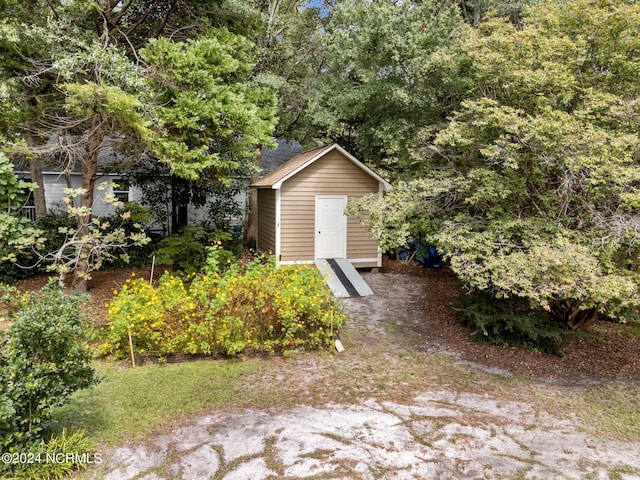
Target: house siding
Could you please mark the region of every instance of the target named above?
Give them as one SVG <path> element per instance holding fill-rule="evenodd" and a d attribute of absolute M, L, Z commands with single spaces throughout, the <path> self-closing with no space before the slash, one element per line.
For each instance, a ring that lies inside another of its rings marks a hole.
<path fill-rule="evenodd" d="M 379 182 L 346 158 L 340 152 L 333 150 L 284 182 L 281 188 L 281 262 L 314 260 L 315 254 L 315 203 L 316 195 L 347 195 L 349 200 L 379 191 Z M 352 260 L 377 258 L 378 253 L 377 244 L 353 216 L 349 216 L 347 222 L 347 258 Z M 378 265 L 375 261 L 355 263 L 359 266 L 365 267 Z"/>
<path fill-rule="evenodd" d="M 246 190 L 250 182 L 249 179 L 235 179 L 234 184 L 239 190 L 233 197 L 233 201 L 238 207 L 240 212 L 239 215 L 227 218 L 231 226 L 239 225 L 243 227 L 247 220 L 248 206 L 248 196 Z M 197 207 L 190 203 L 187 208 L 187 217 L 190 225 L 194 225 L 206 222 L 210 219 L 210 215 L 209 206 Z M 207 202 L 215 201 L 217 197 L 213 196 L 207 199 Z"/>
<path fill-rule="evenodd" d="M 48 211 L 52 211 L 59 210 L 66 211 L 66 206 L 63 199 L 67 197 L 64 192 L 68 187 L 64 175 L 58 174 L 45 173 L 43 176 L 46 206 Z M 99 177 L 96 181 L 94 195 L 93 216 L 98 217 L 113 215 L 117 208 L 110 204 L 103 201 L 104 194 L 112 191 L 111 186 L 105 185 L 104 191 L 100 189 L 101 184 L 108 182 L 112 182 L 116 183 L 123 176 L 111 176 L 105 175 Z M 140 201 L 141 197 L 141 191 L 134 187 L 130 187 L 129 194 L 129 201 Z M 70 175 L 71 188 L 81 188 L 81 175 Z"/>
<path fill-rule="evenodd" d="M 276 247 L 276 191 L 269 188 L 262 188 L 257 191 L 259 208 L 258 221 L 257 250 L 265 253 L 270 251 L 275 253 Z"/>

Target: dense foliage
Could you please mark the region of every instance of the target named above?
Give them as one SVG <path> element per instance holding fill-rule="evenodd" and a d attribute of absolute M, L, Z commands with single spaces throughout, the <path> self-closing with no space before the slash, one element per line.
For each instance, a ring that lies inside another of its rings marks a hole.
<path fill-rule="evenodd" d="M 445 73 L 465 87 L 465 98 L 449 117 L 447 126 L 433 135 L 431 129 L 425 129 L 421 178 L 400 185 L 383 200 L 372 199 L 354 208 L 367 217 L 367 210 L 374 213 L 365 220 L 382 244 L 403 243 L 409 233 L 425 237 L 445 252 L 455 273 L 470 286 L 503 297 L 521 297 L 549 311 L 553 317 L 575 329 L 590 323 L 598 312 L 623 321 L 636 317 L 640 303 L 638 269 L 638 209 L 640 170 L 639 126 L 640 88 L 637 81 L 640 7 L 633 3 L 614 1 L 596 4 L 579 0 L 561 5 L 546 3 L 529 11 L 520 27 L 495 18 L 482 23 L 477 30 L 465 28 Z"/>
<path fill-rule="evenodd" d="M 174 174 L 192 179 L 202 176 L 216 180 L 224 177 L 240 165 L 251 166 L 257 154 L 258 145 L 270 145 L 275 122 L 275 99 L 271 91 L 256 84 L 250 77 L 253 67 L 252 44 L 245 36 L 234 33 L 242 18 L 251 19 L 250 12 L 245 15 L 240 6 L 216 0 L 201 2 L 92 2 L 75 0 L 39 2 L 3 2 L 0 6 L 0 105 L 0 138 L 13 155 L 26 157 L 32 167 L 45 158 L 66 173 L 79 166 L 82 173 L 81 191 L 76 206 L 90 211 L 93 206 L 99 155 L 112 155 L 116 152 L 134 161 L 144 153 L 169 167 Z M 81 259 L 74 267 L 74 287 L 85 291 L 88 269 L 89 247 L 85 242 Z M 79 239 L 88 234 L 92 213 L 77 215 Z M 229 11 L 228 7 L 238 7 L 238 12 Z"/>
<path fill-rule="evenodd" d="M 194 41 L 177 42 L 167 39 L 152 39 L 140 53 L 153 73 L 148 79 L 154 90 L 154 99 L 158 104 L 154 114 L 163 134 L 149 141 L 154 154 L 168 165 L 173 173 L 184 178 L 195 179 L 204 172 L 214 178 L 224 177 L 242 166 L 255 160 L 258 145 L 272 144 L 271 134 L 275 119 L 275 98 L 271 91 L 251 83 L 248 78 L 253 68 L 251 60 L 252 45 L 248 40 L 225 29 L 214 29 Z"/>
<path fill-rule="evenodd" d="M 242 196 L 248 194 L 248 187 L 240 179 L 250 178 L 256 167 L 247 165 L 230 173 L 231 178 L 225 179 L 204 175 L 195 180 L 188 180 L 171 173 L 164 165 L 151 161 L 141 161 L 132 167 L 127 173 L 129 181 L 141 191 L 141 203 L 147 207 L 153 219 L 154 230 L 160 229 L 163 235 L 170 233 L 179 233 L 185 226 L 194 224 L 192 213 L 194 209 L 199 208 L 197 218 L 210 230 L 231 230 L 231 220 L 244 218 L 245 214 Z"/>
<path fill-rule="evenodd" d="M 40 439 L 54 408 L 63 405 L 74 391 L 91 386 L 97 381 L 90 364 L 91 355 L 82 339 L 83 328 L 86 321 L 81 312 L 82 297 L 66 295 L 51 282 L 40 292 L 25 294 L 17 298 L 9 314 L 12 323 L 0 357 L 0 439 L 4 451 L 21 447 Z"/>
<path fill-rule="evenodd" d="M 452 308 L 458 312 L 461 322 L 471 327 L 471 335 L 474 340 L 481 342 L 486 342 L 504 346 L 516 346 L 531 350 L 554 354 L 560 356 L 564 355 L 563 347 L 570 338 L 570 332 L 563 326 L 553 320 L 542 308 L 532 309 L 526 301 L 520 298 L 498 299 L 485 292 L 478 292 L 460 298 Z"/>
<path fill-rule="evenodd" d="M 241 239 L 224 230 L 217 230 L 211 231 L 201 227 L 188 226 L 182 229 L 180 233 L 166 237 L 159 242 L 155 251 L 157 265 L 171 266 L 172 271 L 184 274 L 190 274 L 201 272 L 206 263 L 208 255 L 208 247 L 216 245 L 223 245 L 230 256 L 229 258 L 235 259 L 234 254 L 240 254 L 242 248 Z"/>
<path fill-rule="evenodd" d="M 417 159 L 413 154 L 419 139 L 418 133 L 425 124 L 438 122 L 448 107 L 447 91 L 439 81 L 440 55 L 450 47 L 462 22 L 454 4 L 443 6 L 439 1 L 405 2 L 347 0 L 338 3 L 326 28 L 323 44 L 326 64 L 309 108 L 314 123 L 324 132 L 325 137 L 338 142 L 358 157 L 397 172 L 409 168 Z"/>
<path fill-rule="evenodd" d="M 144 157 L 166 175 L 161 182 L 139 181 L 155 189 L 158 204 L 172 204 L 171 223 L 179 231 L 189 203 L 203 205 L 213 192 L 229 199 L 228 177 L 255 175 L 254 160 L 258 145 L 270 145 L 272 133 L 294 134 L 306 143 L 337 141 L 399 183 L 385 198 L 370 197 L 352 206 L 385 250 L 407 242 L 411 236 L 437 246 L 466 285 L 501 298 L 521 298 L 577 330 L 601 314 L 624 321 L 635 317 L 640 306 L 638 241 L 640 88 L 638 83 L 639 5 L 621 0 L 548 2 L 525 9 L 530 0 L 505 1 L 414 2 L 343 0 L 308 3 L 302 0 L 132 2 L 40 1 L 0 3 L 0 142 L 13 154 L 33 165 L 45 157 L 68 170 L 76 164 L 83 166 L 83 188 L 77 212 L 90 212 L 98 152 L 110 148 L 132 161 Z M 17 219 L 14 203 L 0 231 L 0 247 L 16 239 L 25 221 Z M 89 247 L 84 243 L 77 280 L 81 286 L 89 269 Z M 78 239 L 89 235 L 91 222 L 81 222 L 78 214 Z M 233 204 L 221 202 L 218 218 L 232 211 Z M 276 109 L 282 120 L 276 131 Z M 126 173 L 131 161 L 121 164 Z"/>
<path fill-rule="evenodd" d="M 26 217 L 21 216 L 20 211 L 26 202 L 28 191 L 34 185 L 17 178 L 13 171 L 13 165 L 4 154 L 0 151 L 0 263 L 9 260 L 15 260 L 18 253 L 37 242 L 39 233 Z"/>
<path fill-rule="evenodd" d="M 71 433 L 64 428 L 61 433 L 45 440 L 41 440 L 21 447 L 11 454 L 11 461 L 5 461 L 0 464 L 0 475 L 7 480 L 55 480 L 68 478 L 75 471 L 86 467 L 92 463 L 98 463 L 102 461 L 102 455 L 98 452 L 94 453 L 91 443 L 84 432 L 78 431 Z"/>
<path fill-rule="evenodd" d="M 342 326 L 345 316 L 333 303 L 328 288 L 317 269 L 307 266 L 275 268 L 275 261 L 258 258 L 244 267 L 233 259 L 233 254 L 215 245 L 210 251 L 204 274 L 190 277 L 190 282 L 166 273 L 155 288 L 143 279 L 131 279 L 118 291 L 109 305 L 109 323 L 106 329 L 106 340 L 101 346 L 102 353 L 114 353 L 124 357 L 129 351 L 129 334 L 135 351 L 144 355 L 163 356 L 177 353 L 239 355 L 244 352 L 287 353 L 299 348 L 316 349 L 329 346 L 332 340 L 331 333 Z"/>
<path fill-rule="evenodd" d="M 79 277 L 86 281 L 90 278 L 90 273 L 101 268 L 104 262 L 117 260 L 128 261 L 129 257 L 126 251 L 129 247 L 142 247 L 150 242 L 150 238 L 146 236 L 142 225 L 132 220 L 132 214 L 143 217 L 143 213 L 132 205 L 130 210 L 119 208 L 116 214 L 110 217 L 91 217 L 92 209 L 85 207 L 74 207 L 73 197 L 79 192 L 69 188 L 64 191 L 68 196 L 63 200 L 67 209 L 66 215 L 77 222 L 73 227 L 59 226 L 54 235 L 53 250 L 43 253 L 36 250 L 32 250 L 38 259 L 36 266 L 44 264 L 47 270 L 56 272 L 59 277 L 59 285 L 63 285 L 66 274 L 74 271 L 75 279 Z M 116 206 L 122 206 L 113 193 L 106 193 L 103 202 Z M 56 221 L 61 217 L 54 217 Z"/>

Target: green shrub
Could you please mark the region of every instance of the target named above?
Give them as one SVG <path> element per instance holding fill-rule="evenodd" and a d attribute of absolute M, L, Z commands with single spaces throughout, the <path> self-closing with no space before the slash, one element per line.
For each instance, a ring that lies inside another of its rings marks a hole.
<path fill-rule="evenodd" d="M 13 280 L 13 273 L 21 274 L 20 270 L 14 270 L 11 263 L 22 259 L 23 254 L 39 243 L 39 232 L 27 218 L 22 214 L 21 209 L 25 204 L 29 190 L 35 188 L 35 184 L 29 183 L 17 177 L 14 172 L 15 166 L 6 156 L 3 152 L 0 152 L 0 279 Z"/>
<path fill-rule="evenodd" d="M 76 225 L 76 220 L 63 211 L 53 210 L 41 216 L 33 223 L 34 228 L 38 229 L 42 242 L 38 247 L 38 252 L 51 252 L 56 251 L 61 247 L 65 237 L 58 232 L 60 228 L 73 229 Z M 38 256 L 28 250 L 24 250 L 17 253 L 16 262 L 0 261 L 0 282 L 8 283 L 12 283 L 21 279 L 28 278 L 46 271 L 47 264 L 38 261 Z"/>
<path fill-rule="evenodd" d="M 27 293 L 18 299 L 16 308 L 8 313 L 12 323 L 0 357 L 0 446 L 5 448 L 24 445 L 40 438 L 54 407 L 61 406 L 74 391 L 89 386 L 97 382 L 90 364 L 91 355 L 82 341 L 83 319 L 80 308 L 83 298 L 79 296 L 67 296 L 51 282 L 38 293 Z"/>
<path fill-rule="evenodd" d="M 215 238 L 211 233 L 199 227 L 189 226 L 183 228 L 179 234 L 169 236 L 160 241 L 158 245 L 160 247 L 155 251 L 156 259 L 156 263 L 160 265 L 169 265 L 176 271 L 180 271 L 188 274 L 197 272 L 203 267 L 207 256 L 205 248 L 215 243 Z"/>
<path fill-rule="evenodd" d="M 103 460 L 100 453 L 93 454 L 90 442 L 82 430 L 71 434 L 64 429 L 59 435 L 52 437 L 46 441 L 42 440 L 15 451 L 15 462 L 0 463 L 0 475 L 4 478 L 15 480 L 48 480 L 65 478 L 78 469 L 84 468 L 93 463 L 99 463 Z"/>
<path fill-rule="evenodd" d="M 10 261 L 0 259 L 0 283 L 11 284 L 23 279 L 28 278 L 38 273 L 38 270 L 29 268 L 23 268 L 23 266 L 32 264 L 35 260 L 34 257 L 25 253 L 17 253 L 15 263 Z"/>
<path fill-rule="evenodd" d="M 111 232 L 118 228 L 122 228 L 127 238 L 140 232 L 140 226 L 148 225 L 152 220 L 152 215 L 149 208 L 142 206 L 137 202 L 132 201 L 125 203 L 122 207 L 118 208 L 114 214 L 110 216 L 101 217 L 101 221 L 107 221 L 110 227 L 105 229 L 106 232 Z M 145 231 L 146 236 L 151 240 L 149 242 L 139 245 L 134 245 L 127 247 L 125 256 L 118 255 L 108 259 L 104 264 L 110 268 L 139 267 L 150 265 L 152 257 L 162 240 L 160 235 Z"/>
<path fill-rule="evenodd" d="M 77 227 L 77 219 L 67 212 L 60 210 L 52 210 L 38 218 L 32 225 L 39 230 L 42 241 L 37 250 L 39 254 L 44 256 L 52 252 L 58 252 L 64 243 L 66 235 L 60 231 L 74 231 Z M 144 225 L 148 223 L 151 217 L 148 209 L 141 206 L 136 202 L 128 202 L 113 215 L 100 217 L 101 222 L 105 222 L 109 226 L 101 229 L 106 234 L 113 232 L 118 228 L 122 228 L 128 238 L 140 231 L 137 225 Z M 29 251 L 22 251 L 17 254 L 16 263 L 6 261 L 0 262 L 0 282 L 10 283 L 39 274 L 50 271 L 50 262 L 39 259 L 37 255 Z M 160 239 L 151 238 L 152 242 L 129 246 L 126 251 L 126 255 L 105 256 L 105 264 L 111 267 L 140 266 L 149 265 L 151 257 Z M 73 256 L 75 246 L 70 246 L 66 253 Z"/>
<path fill-rule="evenodd" d="M 310 266 L 301 266 L 276 268 L 273 260 L 258 259 L 244 267 L 232 259 L 229 252 L 214 246 L 209 253 L 205 274 L 192 276 L 189 286 L 182 278 L 167 274 L 161 277 L 156 289 L 141 279 L 130 279 L 115 296 L 108 308 L 109 322 L 101 352 L 125 356 L 129 352 L 129 333 L 136 351 L 145 354 L 163 356 L 177 353 L 238 355 L 248 351 L 271 353 L 288 353 L 300 347 L 314 349 L 331 345 L 331 329 L 339 329 L 346 317 L 334 305 L 329 290 L 317 269 Z"/>
<path fill-rule="evenodd" d="M 60 210 L 52 210 L 37 218 L 35 222 L 36 227 L 41 229 L 45 242 L 41 250 L 44 252 L 49 252 L 56 251 L 62 246 L 63 242 L 64 236 L 60 234 L 60 229 L 70 230 L 77 227 L 77 220 L 64 211 Z"/>
<path fill-rule="evenodd" d="M 542 309 L 532 309 L 527 302 L 521 299 L 500 299 L 483 292 L 476 292 L 461 299 L 453 308 L 459 312 L 461 322 L 474 328 L 472 335 L 472 339 L 501 345 L 516 346 L 537 351 L 563 356 L 562 346 L 567 342 L 570 332 L 560 324 L 556 322 Z"/>
<path fill-rule="evenodd" d="M 60 234 L 60 228 L 67 229 L 72 229 L 76 227 L 76 220 L 65 212 L 56 210 L 53 210 L 41 216 L 33 223 L 34 227 L 39 230 L 39 235 L 43 241 L 38 247 L 38 252 L 43 253 L 58 251 L 64 242 L 64 235 Z M 31 251 L 24 250 L 17 253 L 15 262 L 4 261 L 0 262 L 0 282 L 7 283 L 13 283 L 19 280 L 31 277 L 46 272 L 47 263 L 39 261 L 38 256 Z"/>

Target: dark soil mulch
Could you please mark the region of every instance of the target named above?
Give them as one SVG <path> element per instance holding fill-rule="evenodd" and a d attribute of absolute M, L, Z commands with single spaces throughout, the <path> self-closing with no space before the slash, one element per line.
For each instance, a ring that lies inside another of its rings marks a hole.
<path fill-rule="evenodd" d="M 458 297 L 466 293 L 454 274 L 447 269 L 436 270 L 423 268 L 416 263 L 385 261 L 382 271 L 391 271 L 415 276 L 424 280 L 421 284 L 421 298 L 419 311 L 424 312 L 424 320 L 421 324 L 422 333 L 429 338 L 429 346 L 455 353 L 460 359 L 476 363 L 490 368 L 537 377 L 567 381 L 640 380 L 640 329 L 638 325 L 621 324 L 603 320 L 597 321 L 585 331 L 573 335 L 565 347 L 563 357 L 515 348 L 476 342 L 470 336 L 471 330 L 459 322 L 455 311 L 449 305 Z"/>

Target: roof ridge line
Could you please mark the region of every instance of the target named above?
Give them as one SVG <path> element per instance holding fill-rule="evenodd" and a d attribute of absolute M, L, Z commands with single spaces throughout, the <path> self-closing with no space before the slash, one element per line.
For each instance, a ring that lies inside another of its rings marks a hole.
<path fill-rule="evenodd" d="M 318 150 L 327 148 L 333 145 L 337 145 L 337 142 L 331 142 L 308 150 L 304 150 L 304 151 L 299 153 L 298 155 L 309 153 L 315 151 L 313 150 Z"/>

